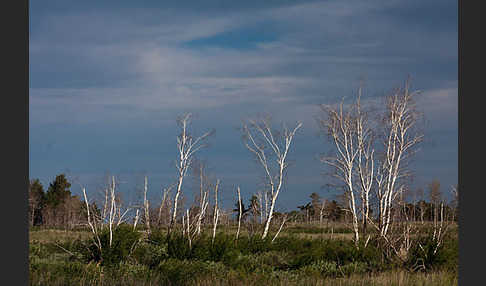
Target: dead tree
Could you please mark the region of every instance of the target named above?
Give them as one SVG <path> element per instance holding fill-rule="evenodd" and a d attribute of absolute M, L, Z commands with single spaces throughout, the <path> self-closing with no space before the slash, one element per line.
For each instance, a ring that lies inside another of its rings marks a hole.
<path fill-rule="evenodd" d="M 185 223 L 184 222 L 184 214 L 183 217 L 183 236 L 186 235 L 187 235 L 188 240 L 189 248 L 192 248 L 192 241 L 194 238 L 194 237 L 198 235 L 195 228 L 195 221 L 193 218 L 191 221 L 190 213 L 190 209 L 186 209 L 186 213 L 185 218 L 186 216 Z"/>
<path fill-rule="evenodd" d="M 324 212 L 326 204 L 326 200 L 323 200 L 321 203 L 319 215 L 319 223 L 320 227 L 322 227 L 322 223 L 324 214 Z"/>
<path fill-rule="evenodd" d="M 286 213 L 285 213 L 282 219 L 282 222 L 277 232 L 273 238 L 271 242 L 273 243 L 274 241 L 277 237 L 281 231 L 287 219 L 288 214 Z"/>
<path fill-rule="evenodd" d="M 114 176 L 113 176 L 109 187 L 109 206 L 105 203 L 105 209 L 101 212 L 101 216 L 99 215 L 92 214 L 89 203 L 85 188 L 82 187 L 87 213 L 88 224 L 94 236 L 95 245 L 101 252 L 101 244 L 99 236 L 100 232 L 104 227 L 105 223 L 108 225 L 109 237 L 109 247 L 111 247 L 113 239 L 113 234 L 116 228 L 122 223 L 126 221 L 126 216 L 132 208 L 128 206 L 122 213 L 122 208 L 121 203 L 117 203 L 118 198 L 116 195 L 116 185 Z M 106 214 L 106 222 L 105 219 L 103 214 Z M 108 194 L 106 190 L 104 194 Z M 106 201 L 108 201 L 108 197 L 106 197 Z"/>
<path fill-rule="evenodd" d="M 115 180 L 113 175 L 112 180 L 112 184 L 110 190 L 111 200 L 109 216 L 109 246 L 111 247 L 112 244 L 113 232 L 114 227 L 113 227 L 115 219 L 116 211 L 117 209 L 115 197 Z"/>
<path fill-rule="evenodd" d="M 112 175 L 108 188 L 104 189 L 105 200 L 103 210 L 97 211 L 95 205 L 90 205 L 86 190 L 83 186 L 81 186 L 84 198 L 87 214 L 87 223 L 93 235 L 92 239 L 94 244 L 99 251 L 103 253 L 103 246 L 100 239 L 100 234 L 103 229 L 108 228 L 109 242 L 107 247 L 111 248 L 113 244 L 113 236 L 116 229 L 127 220 L 128 214 L 134 207 L 129 205 L 125 208 L 122 207 L 120 195 L 116 193 L 116 184 L 115 177 Z M 137 226 L 135 221 L 134 228 Z M 138 216 L 138 208 L 137 210 L 137 218 Z"/>
<path fill-rule="evenodd" d="M 113 237 L 113 233 L 116 228 L 122 223 L 126 220 L 125 217 L 131 208 L 127 207 L 122 214 L 122 208 L 120 201 L 117 205 L 117 198 L 115 190 L 116 187 L 115 178 L 113 175 L 110 187 L 110 209 L 108 215 L 109 238 L 109 245 L 111 248 Z"/>
<path fill-rule="evenodd" d="M 136 214 L 134 219 L 133 230 L 136 230 L 136 227 L 138 223 L 139 219 L 139 210 L 137 207 L 136 212 Z"/>
<path fill-rule="evenodd" d="M 263 190 L 262 194 L 263 192 L 264 210 L 262 205 L 262 210 L 264 221 L 268 220 L 269 214 L 269 199 L 268 194 L 269 196 L 268 190 Z"/>
<path fill-rule="evenodd" d="M 193 174 L 199 184 L 199 194 L 196 198 L 196 202 L 198 199 L 198 209 L 197 213 L 195 217 L 195 232 L 197 236 L 201 234 L 202 225 L 204 221 L 206 215 L 206 211 L 209 204 L 209 189 L 208 184 L 209 180 L 205 172 L 205 164 L 201 161 L 196 161 L 193 165 Z"/>
<path fill-rule="evenodd" d="M 255 155 L 265 171 L 266 180 L 270 188 L 270 208 L 267 215 L 263 232 L 262 239 L 266 238 L 272 218 L 273 213 L 278 195 L 282 187 L 284 174 L 288 164 L 286 161 L 287 155 L 293 138 L 296 132 L 303 124 L 299 122 L 291 132 L 284 124 L 282 138 L 284 142 L 279 142 L 279 137 L 276 132 L 271 129 L 270 121 L 269 118 L 265 118 L 259 121 L 250 120 L 242 126 L 245 137 L 245 146 Z M 272 174 L 271 167 L 265 152 L 269 147 L 276 157 L 277 165 L 277 170 L 276 175 Z"/>
<path fill-rule="evenodd" d="M 181 193 L 182 189 L 183 180 L 187 172 L 191 165 L 193 158 L 194 153 L 207 145 L 204 142 L 207 137 L 211 135 L 213 131 L 206 132 L 201 136 L 194 139 L 188 132 L 188 128 L 192 117 L 191 112 L 182 116 L 178 121 L 178 123 L 181 129 L 181 134 L 177 138 L 177 145 L 179 153 L 179 160 L 176 166 L 178 173 L 178 178 L 176 192 L 174 199 L 173 210 L 172 216 L 169 228 L 169 234 L 170 234 L 176 220 L 177 214 L 178 200 Z"/>
<path fill-rule="evenodd" d="M 91 216 L 90 207 L 86 192 L 86 189 L 83 187 L 82 189 L 86 206 L 87 214 L 87 221 L 92 233 L 93 233 L 93 237 L 92 237 L 94 245 L 97 247 L 101 254 L 102 250 L 102 246 L 101 241 L 99 235 L 99 228 L 95 220 L 94 222 Z"/>
<path fill-rule="evenodd" d="M 325 156 L 321 157 L 321 161 L 335 168 L 336 172 L 332 175 L 345 184 L 345 195 L 348 200 L 349 210 L 352 216 L 352 222 L 354 234 L 354 242 L 358 246 L 359 238 L 359 232 L 358 217 L 357 202 L 359 195 L 358 190 L 356 190 L 354 180 L 353 180 L 357 158 L 360 153 L 358 140 L 356 140 L 357 130 L 357 120 L 352 108 L 344 109 L 344 102 L 341 102 L 338 108 L 326 105 L 321 105 L 321 108 L 324 113 L 324 117 L 319 120 L 319 125 L 322 131 L 327 133 L 330 137 L 335 146 L 337 151 L 334 156 Z"/>
<path fill-rule="evenodd" d="M 151 231 L 150 226 L 150 219 L 149 210 L 150 212 L 149 206 L 149 202 L 147 198 L 148 184 L 148 180 L 146 175 L 144 178 L 144 205 L 145 221 L 147 232 L 149 235 Z"/>
<path fill-rule="evenodd" d="M 241 224 L 241 220 L 243 211 L 242 201 L 241 199 L 240 188 L 238 185 L 237 189 L 238 201 L 238 226 L 235 240 L 237 241 L 239 236 Z"/>
<path fill-rule="evenodd" d="M 216 183 L 214 192 L 215 194 L 215 202 L 213 216 L 213 228 L 212 243 L 214 243 L 218 221 L 219 219 L 220 211 L 218 207 L 218 189 L 220 181 L 219 178 Z"/>
<path fill-rule="evenodd" d="M 163 208 L 167 205 L 167 209 L 168 207 L 167 203 L 169 202 L 168 199 L 168 198 L 170 195 L 170 191 L 173 187 L 175 185 L 171 185 L 167 188 L 164 188 L 163 191 L 162 196 L 162 200 L 159 209 L 157 221 L 157 225 L 159 225 L 160 227 L 161 221 Z M 170 214 L 170 211 L 169 212 Z"/>
<path fill-rule="evenodd" d="M 452 216 L 451 220 L 454 221 L 456 220 L 456 211 L 458 206 L 459 198 L 459 194 L 458 187 L 456 186 L 451 186 L 451 192 L 453 196 L 452 203 L 451 201 L 452 212 Z"/>
<path fill-rule="evenodd" d="M 208 190 L 207 190 L 203 192 L 203 195 L 200 201 L 199 210 L 199 212 L 196 217 L 197 218 L 196 227 L 195 231 L 198 236 L 199 234 L 200 236 L 202 223 L 205 217 L 207 208 L 209 204 L 209 195 Z"/>
<path fill-rule="evenodd" d="M 363 111 L 361 104 L 362 87 L 359 87 L 358 96 L 355 108 L 357 113 L 355 118 L 356 130 L 356 136 L 358 152 L 357 159 L 357 171 L 359 180 L 361 204 L 361 208 L 363 231 L 366 232 L 367 224 L 370 219 L 369 217 L 370 211 L 370 193 L 373 186 L 374 178 L 374 154 L 375 150 L 373 146 L 374 140 L 374 136 L 373 131 L 368 121 L 367 113 Z"/>
<path fill-rule="evenodd" d="M 404 188 L 400 181 L 409 176 L 410 172 L 406 169 L 407 161 L 415 152 L 416 147 L 423 140 L 423 135 L 415 129 L 420 115 L 416 108 L 414 99 L 418 93 L 417 91 L 413 92 L 409 91 L 409 81 L 407 80 L 404 88 L 395 90 L 392 95 L 387 97 L 385 115 L 383 119 L 384 130 L 384 139 L 383 141 L 384 153 L 378 169 L 376 178 L 377 186 L 377 195 L 379 206 L 379 226 L 381 236 L 387 236 L 391 222 L 392 214 L 392 206 L 397 197 Z"/>

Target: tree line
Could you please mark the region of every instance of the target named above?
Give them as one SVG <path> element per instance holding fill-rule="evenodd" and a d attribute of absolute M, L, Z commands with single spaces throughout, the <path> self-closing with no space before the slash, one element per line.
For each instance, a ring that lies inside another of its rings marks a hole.
<path fill-rule="evenodd" d="M 71 193 L 71 184 L 64 174 L 58 174 L 49 186 L 46 192 L 39 179 L 31 179 L 29 186 L 29 226 L 70 229 L 80 226 L 85 226 L 87 215 L 85 203 L 80 197 Z M 306 224 L 319 224 L 333 222 L 351 223 L 350 216 L 346 210 L 345 202 L 343 196 L 336 200 L 323 199 L 318 193 L 314 192 L 310 196 L 310 201 L 303 205 L 296 206 L 296 209 L 286 212 L 275 211 L 274 216 L 280 220 L 285 214 L 288 218 L 288 222 Z M 434 180 L 427 186 L 428 194 L 427 198 L 422 188 L 417 189 L 413 194 L 409 191 L 409 201 L 404 206 L 408 215 L 413 221 L 422 223 L 434 221 L 440 203 L 445 201 L 438 180 Z M 257 225 L 264 223 L 265 207 L 265 201 L 260 199 L 262 192 L 252 195 L 245 206 L 245 202 L 235 202 L 235 208 L 230 210 L 222 210 L 224 224 L 233 225 L 237 223 L 240 210 L 242 215 L 240 219 L 246 226 L 250 232 L 254 232 Z M 161 208 L 150 207 L 148 217 L 154 218 L 147 224 L 160 227 L 168 225 L 170 221 L 168 212 L 163 212 L 167 200 L 163 199 Z M 445 216 L 450 220 L 457 222 L 458 214 L 458 207 L 457 200 L 453 199 L 445 204 L 444 208 Z M 100 215 L 100 209 L 96 202 L 92 202 L 90 208 Z M 189 208 L 196 213 L 199 207 L 195 204 Z M 201 220 L 201 224 L 211 223 L 207 220 Z M 140 218 L 141 222 L 146 225 L 145 218 Z M 202 165 L 198 164 L 198 170 L 203 170 Z M 194 174 L 200 177 L 200 173 Z"/>
<path fill-rule="evenodd" d="M 86 210 L 83 206 L 83 203 L 77 195 L 72 195 L 70 188 L 71 184 L 63 173 L 56 176 L 49 186 L 46 192 L 43 186 L 39 179 L 31 179 L 29 186 L 29 193 L 28 197 L 29 207 L 29 226 L 42 226 L 54 228 L 72 228 L 85 224 L 86 216 Z"/>

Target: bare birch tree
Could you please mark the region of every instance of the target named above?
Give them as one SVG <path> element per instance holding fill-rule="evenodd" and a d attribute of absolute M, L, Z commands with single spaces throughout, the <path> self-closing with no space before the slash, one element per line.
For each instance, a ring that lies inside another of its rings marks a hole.
<path fill-rule="evenodd" d="M 209 179 L 205 173 L 205 164 L 201 161 L 196 161 L 193 165 L 193 171 L 194 175 L 197 179 L 199 184 L 199 195 L 195 197 L 198 202 L 198 208 L 197 213 L 195 217 L 196 221 L 195 230 L 196 236 L 201 234 L 202 225 L 204 221 L 206 215 L 206 211 L 209 204 L 209 190 L 208 183 Z"/>
<path fill-rule="evenodd" d="M 94 245 L 97 247 L 101 254 L 102 250 L 102 245 L 99 236 L 99 228 L 96 223 L 96 221 L 93 221 L 91 215 L 89 202 L 86 194 L 86 190 L 83 186 L 82 189 L 86 206 L 87 214 L 87 221 L 92 233 L 93 233 L 93 237 L 92 237 Z"/>
<path fill-rule="evenodd" d="M 137 207 L 136 212 L 133 225 L 133 230 L 137 230 L 136 229 L 139 219 L 139 210 Z"/>
<path fill-rule="evenodd" d="M 193 216 L 192 221 L 191 218 L 190 209 L 186 209 L 185 221 L 183 218 L 183 236 L 187 235 L 189 246 L 189 248 L 192 248 L 192 242 L 194 238 L 198 235 L 199 235 L 196 228 L 196 222 L 195 217 L 196 219 L 198 215 Z M 183 217 L 184 219 L 184 214 Z"/>
<path fill-rule="evenodd" d="M 342 101 L 338 108 L 320 105 L 326 116 L 319 121 L 321 129 L 329 134 L 337 150 L 335 156 L 323 157 L 322 161 L 334 167 L 336 171 L 333 175 L 345 184 L 345 192 L 353 222 L 354 237 L 356 244 L 359 239 L 358 214 L 357 205 L 361 203 L 361 218 L 364 231 L 368 223 L 372 223 L 374 227 L 378 229 L 381 236 L 386 238 L 391 224 L 393 206 L 399 195 L 405 188 L 404 179 L 412 174 L 407 168 L 408 159 L 415 153 L 417 144 L 422 141 L 423 136 L 418 130 L 417 125 L 420 115 L 415 106 L 414 99 L 418 92 L 410 92 L 408 80 L 404 88 L 396 89 L 386 100 L 385 108 L 380 126 L 371 124 L 368 119 L 367 112 L 363 111 L 361 103 L 361 87 L 359 88 L 356 103 L 344 109 Z M 369 216 L 370 210 L 370 192 L 374 189 L 378 205 L 378 225 L 375 225 Z M 383 139 L 383 149 L 375 148 L 374 137 L 381 132 Z M 376 156 L 377 150 L 380 150 L 380 156 Z M 358 179 L 354 183 L 354 177 Z"/>
<path fill-rule="evenodd" d="M 157 221 L 157 225 L 159 225 L 160 226 L 162 218 L 162 212 L 165 206 L 168 210 L 169 208 L 169 202 L 168 198 L 170 195 L 170 191 L 174 186 L 175 185 L 171 185 L 168 187 L 163 189 L 162 196 L 161 205 L 160 203 L 159 209 Z M 170 215 L 170 211 L 169 209 L 169 213 Z"/>
<path fill-rule="evenodd" d="M 386 99 L 386 111 L 383 120 L 384 129 L 383 154 L 377 173 L 376 179 L 377 185 L 377 195 L 379 206 L 379 226 L 381 235 L 386 236 L 389 230 L 392 216 L 392 206 L 397 197 L 403 189 L 403 179 L 411 175 L 407 167 L 407 160 L 415 153 L 417 145 L 422 141 L 423 135 L 416 129 L 420 114 L 416 109 L 414 98 L 418 95 L 418 91 L 411 92 L 409 89 L 409 81 L 407 80 L 404 88 L 397 89 Z"/>
<path fill-rule="evenodd" d="M 240 188 L 238 185 L 237 189 L 238 201 L 238 226 L 236 234 L 236 236 L 235 240 L 237 241 L 239 236 L 241 225 L 241 221 L 243 210 L 242 201 L 241 199 Z"/>
<path fill-rule="evenodd" d="M 149 206 L 149 202 L 147 198 L 148 184 L 148 180 L 146 175 L 144 178 L 144 207 L 145 221 L 147 232 L 149 235 L 151 231 L 150 224 L 150 219 L 149 210 L 150 212 Z"/>
<path fill-rule="evenodd" d="M 214 192 L 215 194 L 215 202 L 213 216 L 213 228 L 212 243 L 214 243 L 215 236 L 220 213 L 220 209 L 218 207 L 218 189 L 220 181 L 219 178 L 216 183 Z"/>
<path fill-rule="evenodd" d="M 262 239 L 266 238 L 272 218 L 273 213 L 278 195 L 282 187 L 284 174 L 288 164 L 286 161 L 288 152 L 293 138 L 297 130 L 303 125 L 300 121 L 293 130 L 288 130 L 284 123 L 283 129 L 283 133 L 281 137 L 275 131 L 271 129 L 270 119 L 268 117 L 259 121 L 251 120 L 243 124 L 243 130 L 245 137 L 245 146 L 257 157 L 258 161 L 262 166 L 265 172 L 265 177 L 270 189 L 270 208 L 267 215 L 263 232 Z M 276 156 L 277 166 L 276 174 L 272 174 L 271 168 L 272 167 L 265 152 L 270 147 L 272 154 Z"/>
<path fill-rule="evenodd" d="M 176 220 L 177 214 L 178 203 L 179 197 L 182 191 L 183 180 L 187 172 L 191 165 L 193 158 L 194 153 L 206 146 L 205 139 L 212 134 L 214 130 L 207 132 L 200 136 L 194 139 L 190 134 L 188 129 L 191 122 L 192 115 L 191 113 L 187 113 L 178 120 L 178 124 L 181 129 L 181 134 L 177 138 L 177 145 L 179 153 L 179 160 L 176 166 L 178 173 L 178 178 L 176 192 L 174 199 L 172 216 L 169 228 L 169 234 L 173 227 Z"/>
<path fill-rule="evenodd" d="M 273 243 L 281 231 L 284 225 L 287 220 L 288 215 L 289 214 L 285 213 L 282 218 L 282 221 L 280 226 L 277 232 L 273 238 L 271 242 Z"/>
<path fill-rule="evenodd" d="M 200 201 L 199 210 L 199 211 L 196 217 L 197 218 L 196 225 L 196 234 L 199 235 L 201 234 L 202 224 L 206 215 L 206 211 L 209 204 L 209 191 L 207 190 L 203 192 L 203 196 Z"/>
<path fill-rule="evenodd" d="M 459 195 L 458 186 L 451 186 L 452 199 L 451 204 L 452 212 L 452 216 L 451 220 L 454 221 L 457 219 L 457 214 L 456 214 L 459 201 Z"/>
<path fill-rule="evenodd" d="M 111 247 L 113 239 L 113 234 L 117 227 L 122 223 L 126 221 L 126 215 L 133 208 L 129 206 L 124 210 L 123 210 L 120 202 L 117 203 L 118 198 L 116 194 L 116 185 L 115 178 L 113 175 L 109 187 L 109 193 L 105 191 L 105 194 L 110 194 L 107 198 L 109 201 L 109 203 L 104 205 L 106 209 L 102 210 L 101 214 L 97 215 L 91 211 L 91 209 L 85 187 L 81 186 L 85 202 L 87 212 L 87 216 L 88 224 L 94 236 L 93 240 L 96 247 L 102 252 L 102 247 L 99 236 L 101 231 L 106 223 L 108 228 L 109 234 L 109 247 Z M 106 222 L 104 219 L 103 214 L 106 214 Z"/>
<path fill-rule="evenodd" d="M 366 232 L 367 224 L 370 219 L 369 217 L 370 211 L 370 192 L 373 186 L 374 178 L 374 153 L 375 151 L 373 145 L 374 134 L 372 128 L 369 123 L 367 113 L 363 111 L 361 104 L 362 87 L 359 87 L 358 96 L 356 104 L 356 116 L 355 120 L 356 128 L 356 136 L 358 152 L 357 161 L 357 171 L 359 180 L 361 204 L 361 208 L 363 231 Z"/>
<path fill-rule="evenodd" d="M 325 209 L 327 200 L 324 199 L 320 204 L 319 213 L 319 223 L 320 227 L 322 227 L 322 223 L 324 215 L 324 211 Z"/>
<path fill-rule="evenodd" d="M 357 130 L 356 125 L 357 120 L 352 108 L 344 109 L 344 102 L 342 101 L 338 108 L 326 105 L 320 105 L 321 109 L 324 113 L 324 117 L 318 121 L 321 130 L 329 135 L 337 150 L 335 156 L 322 156 L 321 161 L 335 168 L 336 172 L 332 175 L 345 184 L 345 193 L 349 207 L 349 211 L 352 216 L 352 222 L 354 234 L 354 242 L 358 246 L 359 238 L 358 211 L 357 206 L 357 202 L 359 194 L 355 187 L 353 179 L 355 171 L 355 167 L 357 158 L 360 153 L 359 143 L 356 139 Z"/>

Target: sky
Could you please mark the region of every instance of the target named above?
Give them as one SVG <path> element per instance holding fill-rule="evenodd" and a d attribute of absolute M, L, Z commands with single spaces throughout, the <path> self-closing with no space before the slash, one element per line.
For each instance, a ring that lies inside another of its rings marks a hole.
<path fill-rule="evenodd" d="M 197 136 L 213 128 L 217 132 L 208 140 L 209 146 L 197 153 L 198 158 L 206 161 L 211 175 L 221 180 L 220 199 L 224 207 L 231 207 L 236 199 L 236 186 L 240 186 L 244 202 L 261 187 L 262 171 L 243 144 L 240 128 L 243 121 L 262 113 L 271 114 L 274 124 L 285 122 L 290 126 L 303 122 L 292 143 L 289 158 L 291 162 L 285 184 L 277 202 L 277 209 L 290 211 L 307 202 L 311 193 L 316 192 L 325 198 L 333 199 L 336 193 L 323 187 L 330 180 L 322 174 L 328 169 L 317 159 L 319 155 L 333 146 L 320 135 L 315 118 L 319 115 L 319 104 L 335 104 L 343 98 L 353 99 L 360 82 L 364 82 L 363 102 L 378 102 L 394 88 L 402 86 L 409 75 L 412 89 L 421 91 L 417 104 L 425 116 L 424 130 L 425 138 L 411 165 L 414 174 L 411 189 L 423 188 L 434 179 L 438 179 L 445 194 L 458 182 L 458 32 L 457 1 L 373 1 L 186 1 L 182 4 L 171 1 L 117 1 L 47 1 L 30 1 L 29 58 L 29 178 L 40 178 L 45 190 L 58 173 L 66 173 L 73 182 L 72 192 L 79 195 L 81 184 L 93 198 L 103 185 L 107 174 L 116 175 L 125 200 L 136 201 L 139 197 L 144 175 L 148 175 L 149 199 L 161 200 L 161 190 L 176 180 L 175 161 L 177 157 L 176 137 L 179 131 L 176 122 L 177 117 L 187 112 L 194 114 L 190 131 Z M 193 180 L 187 177 L 185 195 L 191 197 Z"/>

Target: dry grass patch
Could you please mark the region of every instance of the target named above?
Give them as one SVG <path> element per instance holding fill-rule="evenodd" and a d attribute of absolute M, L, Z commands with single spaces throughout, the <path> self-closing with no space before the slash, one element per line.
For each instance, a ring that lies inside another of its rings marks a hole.
<path fill-rule="evenodd" d="M 66 242 L 78 239 L 83 240 L 89 239 L 92 234 L 88 231 L 75 231 L 55 230 L 52 229 L 48 230 L 43 230 L 29 231 L 29 243 L 36 242 L 43 243 L 62 242 Z"/>

